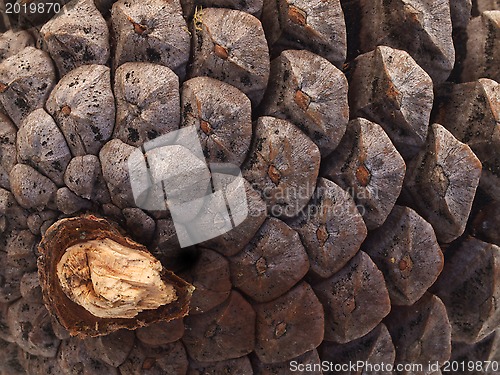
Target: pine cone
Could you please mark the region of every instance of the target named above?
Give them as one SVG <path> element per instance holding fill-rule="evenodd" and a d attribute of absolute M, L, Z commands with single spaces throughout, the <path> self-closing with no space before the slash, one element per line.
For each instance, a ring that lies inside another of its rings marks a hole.
<path fill-rule="evenodd" d="M 493 0 L 239 0 L 58 0 L 50 10 L 48 0 L 2 3 L 0 46 L 0 263 L 0 374 L 168 374 L 436 374 L 457 367 L 456 373 L 494 373 L 500 359 L 500 188 L 500 6 Z M 398 368 L 404 363 L 423 364 L 421 369 Z M 345 367 L 362 362 L 372 368 Z M 491 361 L 491 369 L 477 367 Z"/>

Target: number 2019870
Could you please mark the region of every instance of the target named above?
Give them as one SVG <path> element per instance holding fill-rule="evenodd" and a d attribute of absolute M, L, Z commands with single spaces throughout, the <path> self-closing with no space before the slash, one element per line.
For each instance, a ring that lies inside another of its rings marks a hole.
<path fill-rule="evenodd" d="M 48 2 L 36 3 L 32 2 L 28 3 L 26 2 L 24 3 L 16 2 L 14 3 L 6 3 L 6 8 L 5 13 L 10 14 L 17 14 L 21 13 L 25 14 L 32 13 L 32 14 L 36 13 L 40 14 L 51 13 L 59 13 L 61 9 L 61 4 L 56 2 Z"/>

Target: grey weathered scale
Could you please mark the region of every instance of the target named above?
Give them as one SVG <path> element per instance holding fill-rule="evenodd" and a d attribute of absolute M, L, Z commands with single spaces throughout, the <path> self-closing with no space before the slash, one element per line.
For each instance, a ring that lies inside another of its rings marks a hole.
<path fill-rule="evenodd" d="M 268 302 L 282 295 L 304 277 L 309 268 L 308 256 L 296 232 L 280 220 L 269 217 L 256 234 L 256 239 L 251 241 L 244 249 L 237 254 L 229 258 L 231 273 L 231 280 L 233 285 L 255 301 L 260 302 Z M 287 249 L 286 253 L 283 249 Z"/>
<path fill-rule="evenodd" d="M 115 41 L 113 65 L 114 69 L 126 62 L 143 61 L 167 66 L 175 72 L 182 80 L 185 76 L 190 52 L 190 35 L 186 22 L 183 17 L 180 2 L 176 1 L 153 0 L 135 1 L 119 0 L 112 5 L 111 20 Z"/>
<path fill-rule="evenodd" d="M 258 118 L 254 133 L 254 139 L 249 158 L 244 166 L 243 175 L 261 194 L 268 206 L 268 210 L 273 216 L 284 217 L 292 217 L 297 215 L 308 202 L 314 191 L 319 170 L 320 154 L 318 147 L 303 133 L 294 125 L 288 121 L 268 116 Z"/>
<path fill-rule="evenodd" d="M 463 82 L 474 81 L 480 78 L 489 78 L 500 82 L 500 4 L 496 10 L 485 11 L 478 17 L 473 18 L 469 23 L 467 27 L 467 33 L 468 37 L 467 44 L 467 54 L 465 59 L 461 78 Z"/>
<path fill-rule="evenodd" d="M 116 121 L 113 136 L 130 145 L 137 147 L 150 140 L 179 128 L 180 115 L 179 78 L 171 69 L 163 65 L 141 62 L 127 62 L 116 69 L 114 80 L 114 92 L 116 104 Z"/>
<path fill-rule="evenodd" d="M 326 342 L 321 345 L 319 349 L 320 355 L 323 360 L 341 364 L 350 362 L 354 363 L 358 361 L 367 361 L 367 363 L 394 363 L 396 354 L 393 342 L 389 332 L 384 324 L 382 322 L 369 333 L 369 334 L 345 344 L 330 342 Z"/>
<path fill-rule="evenodd" d="M 385 284 L 383 274 L 377 267 L 366 253 L 359 251 L 356 256 L 351 259 L 344 268 L 329 278 L 322 280 L 313 286 L 315 292 L 325 309 L 325 340 L 340 343 L 346 343 L 364 336 L 377 326 L 390 311 L 391 307 L 388 291 Z"/>
<path fill-rule="evenodd" d="M 262 98 L 269 78 L 269 68 L 268 47 L 260 21 L 255 17 L 242 11 L 225 9 L 209 8 L 200 11 L 194 19 L 192 28 L 194 56 L 189 74 L 190 77 L 207 76 L 217 79 L 235 86 L 248 96 L 254 106 L 258 105 Z"/>
<path fill-rule="evenodd" d="M 443 366 L 450 356 L 452 347 L 451 342 L 452 328 L 448 319 L 447 310 L 442 300 L 437 296 L 427 293 L 412 306 L 403 306 L 395 307 L 387 318 L 386 323 L 392 338 L 396 351 L 396 363 L 427 363 L 430 361 L 439 363 L 439 367 Z M 401 374 L 410 375 L 416 372 L 407 370 Z M 429 369 L 424 369 L 422 373 L 427 374 L 431 373 Z M 432 345 L 425 344 L 430 341 Z"/>
<path fill-rule="evenodd" d="M 480 183 L 482 189 L 491 196 L 499 196 L 500 192 L 500 125 L 500 112 L 497 108 L 500 104 L 500 84 L 490 79 L 482 78 L 476 81 L 443 87 L 437 121 L 453 134 L 460 141 L 466 143 L 480 160 L 483 166 Z"/>
<path fill-rule="evenodd" d="M 412 305 L 420 299 L 431 285 L 435 282 L 443 267 L 444 261 L 443 255 L 438 243 L 432 226 L 410 208 L 396 205 L 383 225 L 372 232 L 363 244 L 363 248 L 383 273 L 391 300 L 392 305 Z"/>
<path fill-rule="evenodd" d="M 98 64 L 102 65 L 106 64 L 110 56 L 109 31 L 105 20 L 94 4 L 93 0 L 73 0 L 65 5 L 60 13 L 44 24 L 40 31 L 40 39 L 43 49 L 47 51 L 58 68 L 60 78 L 70 71 L 82 65 L 93 64 Z"/>
<path fill-rule="evenodd" d="M 185 322 L 186 330 L 182 340 L 189 354 L 195 361 L 204 362 L 208 361 L 212 362 L 241 357 L 252 352 L 254 349 L 255 341 L 254 334 L 256 314 L 250 303 L 245 300 L 237 291 L 232 291 L 230 295 L 223 304 L 218 306 L 204 314 L 194 315 L 186 317 Z"/>
<path fill-rule="evenodd" d="M 405 174 L 406 166 L 402 158 L 380 125 L 362 118 L 358 118 L 349 122 L 346 133 L 340 144 L 324 163 L 323 176 L 331 180 L 350 193 L 362 215 L 368 230 L 374 229 L 383 223 L 392 209 L 401 191 Z"/>
<path fill-rule="evenodd" d="M 261 106 L 261 110 L 263 114 L 288 120 L 296 125 L 311 138 L 319 148 L 323 157 L 332 152 L 338 145 L 345 131 L 349 117 L 349 110 L 347 97 L 348 87 L 347 80 L 344 74 L 326 59 L 306 50 L 286 50 L 271 62 L 271 73 L 267 91 Z"/>
<path fill-rule="evenodd" d="M 347 42 L 345 22 L 340 0 L 325 1 L 321 0 L 265 0 L 262 15 L 262 21 L 268 42 L 272 49 L 272 55 L 276 56 L 281 50 L 292 49 L 307 49 L 325 58 L 333 64 L 340 68 L 346 59 L 347 47 Z"/>
<path fill-rule="evenodd" d="M 427 135 L 434 96 L 432 79 L 415 61 L 407 52 L 384 46 L 378 46 L 375 50 L 361 55 L 354 60 L 349 82 L 349 100 L 351 115 L 355 117 L 364 117 L 380 125 L 388 135 L 400 154 L 407 159 L 415 155 L 425 143 Z"/>
<path fill-rule="evenodd" d="M 250 99 L 241 91 L 231 85 L 209 77 L 195 77 L 183 83 L 181 101 L 182 115 L 181 126 L 195 126 L 200 140 L 205 158 L 208 162 L 223 163 L 231 163 L 238 166 L 242 164 L 248 152 L 252 136 L 252 113 Z"/>
<path fill-rule="evenodd" d="M 278 363 L 297 356 L 315 348 L 323 341 L 324 331 L 324 311 L 318 298 L 309 284 L 303 281 L 272 302 L 258 303 L 253 305 L 257 315 L 255 353 L 260 361 L 264 363 Z M 295 313 L 290 314 L 291 310 Z"/>
<path fill-rule="evenodd" d="M 355 0 L 360 5 L 362 14 L 359 33 L 361 52 L 368 52 L 380 45 L 385 45 L 394 48 L 406 50 L 415 60 L 431 77 L 435 85 L 444 82 L 451 73 L 455 58 L 455 51 L 453 47 L 452 28 L 449 0 Z"/>
<path fill-rule="evenodd" d="M 43 108 L 50 93 L 56 82 L 56 73 L 54 65 L 50 57 L 47 53 L 33 47 L 29 46 L 16 54 L 11 56 L 0 63 L 0 101 L 6 113 L 18 128 L 22 122 L 34 109 Z"/>
<path fill-rule="evenodd" d="M 17 148 L 17 158 L 18 162 L 28 164 L 52 180 L 56 185 L 60 187 L 64 185 L 63 179 L 64 173 L 71 158 L 71 154 L 63 134 L 51 116 L 45 110 L 40 108 L 30 113 L 22 123 L 17 134 L 16 144 Z"/>
<path fill-rule="evenodd" d="M 449 243 L 461 235 L 464 231 L 481 174 L 482 164 L 469 147 L 456 139 L 452 134 L 439 124 L 433 124 L 429 132 L 426 148 L 413 159 L 408 168 L 409 172 L 405 179 L 404 188 L 410 195 L 416 208 L 420 213 L 433 227 L 437 237 L 441 243 Z"/>
<path fill-rule="evenodd" d="M 351 196 L 339 186 L 330 180 L 319 177 L 316 189 L 310 201 L 297 217 L 287 222 L 292 228 L 297 231 L 308 254 L 311 272 L 322 278 L 328 278 L 345 266 L 350 259 L 357 253 L 367 234 L 366 225 Z"/>
<path fill-rule="evenodd" d="M 500 247 L 470 237 L 460 244 L 445 265 L 442 277 L 438 281 L 435 288 L 437 294 L 447 306 L 449 319 L 453 329 L 452 336 L 453 340 L 471 344 L 480 341 L 496 330 L 500 321 L 500 313 L 497 306 L 500 295 L 498 280 L 500 272 Z"/>
<path fill-rule="evenodd" d="M 115 114 L 114 98 L 110 80 L 110 69 L 104 65 L 83 65 L 73 70 L 61 78 L 50 94 L 46 104 L 47 111 L 54 119 L 64 135 L 73 156 L 82 156 L 88 154 L 97 154 L 102 146 L 111 138 L 113 129 Z"/>

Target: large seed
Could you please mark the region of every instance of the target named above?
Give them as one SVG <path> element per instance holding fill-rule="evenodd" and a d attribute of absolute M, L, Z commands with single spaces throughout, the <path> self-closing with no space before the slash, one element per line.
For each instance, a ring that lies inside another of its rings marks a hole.
<path fill-rule="evenodd" d="M 467 42 L 467 54 L 463 65 L 462 78 L 464 82 L 476 80 L 480 78 L 490 78 L 500 83 L 500 9 L 495 11 L 485 11 L 478 17 L 473 18 L 469 23 L 467 30 L 468 39 Z"/>
<path fill-rule="evenodd" d="M 6 59 L 0 63 L 0 102 L 6 112 L 16 125 L 19 127 L 23 119 L 33 110 L 44 107 L 46 101 L 56 81 L 56 72 L 52 61 L 47 53 L 30 46 L 23 49 L 21 52 Z"/>
<path fill-rule="evenodd" d="M 203 314 L 189 316 L 185 319 L 186 331 L 182 340 L 191 358 L 200 362 L 208 362 L 221 361 L 241 357 L 253 351 L 255 340 L 255 312 L 250 304 L 237 292 L 233 291 L 225 303 Z"/>
<path fill-rule="evenodd" d="M 397 305 L 411 305 L 421 298 L 429 287 L 435 282 L 443 267 L 444 262 L 442 253 L 431 225 L 419 216 L 416 212 L 409 208 L 400 206 L 395 206 L 385 223 L 370 234 L 362 246 L 384 275 L 392 304 Z"/>
<path fill-rule="evenodd" d="M 51 93 L 46 104 L 46 108 L 49 113 L 56 121 L 67 141 L 73 156 L 81 156 L 87 154 L 97 154 L 106 141 L 111 137 L 114 124 L 115 111 L 114 100 L 110 80 L 110 69 L 102 65 L 84 65 L 73 70 L 61 79 Z"/>
<path fill-rule="evenodd" d="M 116 68 L 126 62 L 138 61 L 149 62 L 164 65 L 172 69 L 183 81 L 186 71 L 186 66 L 189 58 L 190 44 L 190 36 L 186 22 L 182 16 L 182 9 L 179 1 L 146 0 L 120 0 L 113 4 L 111 15 L 111 19 L 115 37 L 114 67 Z"/>
<path fill-rule="evenodd" d="M 401 191 L 406 168 L 405 163 L 385 132 L 380 126 L 365 119 L 360 118 L 349 122 L 346 133 L 339 146 L 331 155 L 325 163 L 324 176 L 330 179 L 351 194 L 369 230 L 376 228 L 384 222 L 392 209 Z"/>
<path fill-rule="evenodd" d="M 70 71 L 84 64 L 106 64 L 109 58 L 110 52 L 108 27 L 103 17 L 91 0 L 73 0 L 64 6 L 59 14 L 44 24 L 40 31 L 40 36 L 43 41 L 43 48 L 49 52 L 59 71 L 61 77 Z"/>
<path fill-rule="evenodd" d="M 500 120 L 500 84 L 490 79 L 479 79 L 478 81 L 460 84 L 444 86 L 440 94 L 438 115 L 436 120 L 454 135 L 458 140 L 469 145 L 481 162 L 483 167 L 480 183 L 481 188 L 494 198 L 500 196 L 500 128 L 498 124 Z"/>
<path fill-rule="evenodd" d="M 268 42 L 274 49 L 280 50 L 292 48 L 302 49 L 306 48 L 322 56 L 338 67 L 342 65 L 346 58 L 347 47 L 345 22 L 340 0 L 327 1 L 317 0 L 264 0 L 262 20 Z"/>
<path fill-rule="evenodd" d="M 394 345 L 388 330 L 385 325 L 381 323 L 366 335 L 350 342 L 344 344 L 340 344 L 331 342 L 324 342 L 319 349 L 320 354 L 323 361 L 329 361 L 333 366 L 338 365 L 343 365 L 347 363 L 357 363 L 361 361 L 373 366 L 385 364 L 386 367 L 394 364 L 396 355 Z M 353 374 L 350 371 L 335 371 L 336 374 L 346 375 Z M 368 368 L 363 371 L 375 374 L 390 374 L 387 372 L 371 372 Z"/>
<path fill-rule="evenodd" d="M 324 325 L 324 314 L 321 304 L 308 283 L 302 282 L 284 295 L 273 301 L 254 305 L 257 315 L 257 339 L 255 352 L 261 362 L 266 363 L 276 363 L 289 360 L 316 348 L 323 341 Z"/>
<path fill-rule="evenodd" d="M 260 117 L 257 121 L 252 148 L 249 158 L 244 168 L 244 176 L 261 194 L 268 206 L 268 211 L 272 216 L 285 217 L 291 217 L 296 216 L 309 200 L 314 191 L 319 170 L 320 158 L 320 152 L 316 145 L 303 133 L 288 121 L 270 117 Z"/>
<path fill-rule="evenodd" d="M 247 96 L 233 86 L 209 77 L 197 77 L 183 83 L 181 100 L 182 114 L 182 126 L 195 126 L 199 135 L 205 157 L 209 162 L 230 163 L 240 166 L 247 155 L 251 140 L 252 134 L 251 103 Z"/>
<path fill-rule="evenodd" d="M 65 219 L 61 219 L 48 229 L 39 245 L 38 269 L 44 300 L 49 311 L 72 335 L 81 337 L 105 335 L 123 328 L 133 329 L 156 322 L 173 320 L 186 315 L 193 287 L 166 269 L 149 253 L 145 247 L 123 236 L 114 225 L 105 220 L 89 215 Z"/>
<path fill-rule="evenodd" d="M 497 286 L 500 273 L 500 248 L 495 245 L 489 244 L 473 238 L 468 238 L 454 251 L 446 262 L 441 276 L 438 280 L 435 289 L 436 294 L 440 297 L 446 306 L 453 329 L 453 340 L 470 343 L 479 342 L 497 328 L 500 323 L 500 309 L 497 302 L 500 297 L 500 291 Z"/>
<path fill-rule="evenodd" d="M 437 85 L 447 79 L 454 65 L 455 55 L 452 37 L 452 27 L 449 0 L 432 1 L 424 0 L 417 0 L 409 2 L 404 0 L 356 0 L 361 8 L 362 15 L 360 29 L 360 46 L 363 53 L 374 49 L 379 45 L 385 45 L 394 48 L 406 50 L 415 60 L 432 78 Z"/>
<path fill-rule="evenodd" d="M 326 60 L 308 51 L 287 50 L 271 62 L 271 73 L 267 91 L 262 104 L 263 113 L 267 115 L 286 119 L 295 124 L 308 135 L 320 149 L 323 157 L 336 148 L 345 132 L 349 114 L 347 98 L 347 81 L 342 72 Z"/>
<path fill-rule="evenodd" d="M 47 208 L 56 209 L 55 199 L 57 187 L 51 180 L 40 173 L 33 168 L 25 164 L 16 164 L 12 170 L 11 169 L 10 178 L 12 192 L 19 204 L 23 207 L 29 209 L 35 209 L 40 211 Z"/>
<path fill-rule="evenodd" d="M 16 163 L 17 158 L 16 145 L 16 140 L 17 130 L 15 126 L 6 115 L 0 114 L 0 188 L 10 189 L 9 174 Z"/>
<path fill-rule="evenodd" d="M 382 273 L 377 268 L 366 253 L 360 251 L 343 269 L 327 279 L 313 286 L 314 290 L 325 309 L 325 340 L 345 343 L 362 337 L 376 327 L 389 312 L 391 307 L 389 296 Z"/>
<path fill-rule="evenodd" d="M 322 278 L 328 278 L 338 271 L 356 254 L 367 234 L 366 226 L 350 195 L 337 185 L 327 179 L 319 178 L 312 199 L 296 218 L 290 221 L 289 225 L 298 232 L 299 236 L 307 251 L 312 271 Z"/>
<path fill-rule="evenodd" d="M 262 226 L 256 234 L 253 240 L 239 253 L 235 256 L 230 258 L 231 274 L 233 285 L 257 302 L 268 302 L 280 296 L 293 287 L 307 272 L 309 268 L 309 262 L 305 250 L 300 241 L 298 234 L 279 219 L 269 218 Z"/>
<path fill-rule="evenodd" d="M 353 63 L 354 68 L 351 73 L 349 95 L 351 112 L 354 117 L 364 117 L 381 125 L 388 135 L 400 153 L 405 157 L 411 157 L 424 145 L 428 131 L 430 115 L 433 103 L 433 82 L 427 73 L 421 68 L 417 64 L 407 52 L 384 46 L 378 46 L 376 50 L 359 56 Z"/>
<path fill-rule="evenodd" d="M 269 76 L 269 58 L 268 47 L 260 21 L 256 17 L 241 11 L 227 9 L 207 8 L 196 13 L 193 19 L 193 40 L 194 56 L 190 77 L 203 76 L 208 76 L 233 85 L 247 95 L 255 106 L 260 102 L 265 91 Z"/>
<path fill-rule="evenodd" d="M 30 113 L 21 124 L 17 136 L 17 156 L 18 162 L 27 164 L 33 167 L 51 179 L 55 184 L 59 186 L 63 185 L 63 175 L 71 158 L 71 154 L 65 139 L 52 117 L 43 109 L 37 109 Z"/>
<path fill-rule="evenodd" d="M 450 359 L 451 349 L 451 328 L 446 311 L 445 304 L 437 297 L 430 294 L 425 294 L 415 305 L 394 308 L 386 320 L 386 324 L 391 334 L 394 345 L 396 349 L 396 363 L 409 363 L 422 364 L 424 367 L 423 374 L 430 374 L 427 365 L 430 363 L 439 363 L 440 368 L 444 363 Z M 400 373 L 406 375 L 415 374 L 415 372 L 407 370 Z"/>
<path fill-rule="evenodd" d="M 114 91 L 117 105 L 116 112 L 116 124 L 113 136 L 133 146 L 140 146 L 145 142 L 178 129 L 180 120 L 179 95 L 179 79 L 171 69 L 161 65 L 141 62 L 135 63 L 130 62 L 122 65 L 116 69 Z"/>
<path fill-rule="evenodd" d="M 449 243 L 458 237 L 464 232 L 465 228 L 481 173 L 481 163 L 468 146 L 457 140 L 452 134 L 439 124 L 433 124 L 429 133 L 425 150 L 421 151 L 411 162 L 408 168 L 409 172 L 405 181 L 405 189 L 411 196 L 418 213 L 432 225 L 439 241 L 445 243 Z"/>

